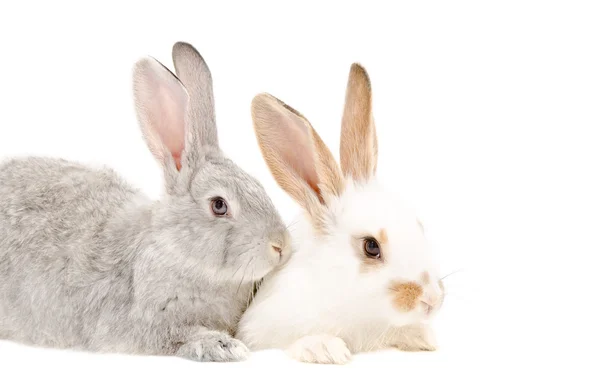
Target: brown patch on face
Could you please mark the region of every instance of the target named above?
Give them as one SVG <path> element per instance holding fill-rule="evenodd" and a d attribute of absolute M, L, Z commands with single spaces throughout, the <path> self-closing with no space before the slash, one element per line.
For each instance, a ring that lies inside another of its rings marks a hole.
<path fill-rule="evenodd" d="M 406 312 L 411 310 L 415 308 L 419 301 L 419 299 L 423 293 L 423 289 L 420 285 L 415 282 L 396 282 L 391 285 L 390 289 L 393 293 L 393 302 L 396 307 L 402 311 Z"/>
<path fill-rule="evenodd" d="M 380 245 L 385 245 L 388 243 L 388 239 L 387 232 L 384 228 L 380 229 L 377 239 Z"/>
<path fill-rule="evenodd" d="M 426 272 L 426 271 L 422 273 L 421 278 L 422 281 L 424 285 L 425 285 L 429 284 L 430 280 L 430 276 L 428 272 Z"/>

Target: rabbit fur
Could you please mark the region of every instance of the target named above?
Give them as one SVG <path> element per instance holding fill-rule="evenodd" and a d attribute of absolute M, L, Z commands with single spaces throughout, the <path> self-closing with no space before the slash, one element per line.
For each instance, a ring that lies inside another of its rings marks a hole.
<path fill-rule="evenodd" d="M 0 167 L 0 338 L 37 346 L 132 354 L 172 355 L 198 361 L 236 361 L 245 359 L 249 353 L 245 345 L 233 337 L 238 322 L 252 295 L 255 282 L 286 261 L 290 254 L 289 233 L 260 183 L 225 156 L 219 147 L 214 108 L 211 73 L 199 53 L 190 44 L 179 42 L 172 47 L 176 76 L 152 57 L 142 58 L 134 67 L 134 94 L 136 111 L 144 140 L 163 170 L 165 191 L 159 200 L 151 200 L 109 168 L 94 168 L 59 158 L 39 157 L 16 158 L 5 161 Z M 215 215 L 213 208 L 218 198 L 228 207 L 225 215 Z"/>
<path fill-rule="evenodd" d="M 400 197 L 387 189 L 377 178 L 378 143 L 372 111 L 371 81 L 364 67 L 356 63 L 351 66 L 347 84 L 340 143 L 340 166 L 309 121 L 300 113 L 272 95 L 265 93 L 257 95 L 251 103 L 255 133 L 265 161 L 275 180 L 303 209 L 294 227 L 294 254 L 284 266 L 264 279 L 256 296 L 240 321 L 236 335 L 252 350 L 283 348 L 295 359 L 306 362 L 343 364 L 350 361 L 354 353 L 394 347 L 404 350 L 434 350 L 436 345 L 430 325 L 441 307 L 444 297 L 444 289 L 437 264 L 431 255 L 422 225 L 414 212 Z"/>

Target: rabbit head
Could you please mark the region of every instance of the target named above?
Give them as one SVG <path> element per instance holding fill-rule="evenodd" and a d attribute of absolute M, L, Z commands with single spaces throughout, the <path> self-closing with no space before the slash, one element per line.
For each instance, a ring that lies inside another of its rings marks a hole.
<path fill-rule="evenodd" d="M 297 245 L 292 258 L 281 270 L 266 278 L 240 324 L 238 336 L 252 348 L 286 347 L 295 340 L 306 335 L 327 334 L 342 338 L 354 351 L 373 345 L 388 329 L 429 321 L 442 304 L 444 292 L 437 267 L 430 254 L 422 227 L 415 213 L 394 194 L 385 189 L 376 177 L 378 152 L 378 143 L 372 111 L 371 83 L 367 71 L 358 64 L 353 64 L 349 74 L 342 122 L 339 167 L 331 153 L 307 119 L 280 100 L 268 94 L 257 95 L 252 102 L 252 112 L 256 136 L 265 161 L 277 183 L 303 208 L 305 225 L 298 225 Z"/>
<path fill-rule="evenodd" d="M 209 68 L 199 53 L 189 43 L 179 42 L 173 46 L 172 54 L 177 77 L 158 61 L 150 57 L 139 60 L 134 67 L 134 97 L 138 121 L 145 141 L 152 154 L 161 166 L 164 174 L 165 193 L 153 216 L 155 229 L 160 229 L 160 243 L 157 247 L 181 253 L 181 258 L 190 262 L 188 270 L 193 272 L 195 266 L 204 273 L 211 273 L 213 278 L 258 280 L 288 258 L 290 253 L 289 234 L 273 204 L 260 183 L 223 154 L 219 146 L 216 124 L 212 80 Z"/>

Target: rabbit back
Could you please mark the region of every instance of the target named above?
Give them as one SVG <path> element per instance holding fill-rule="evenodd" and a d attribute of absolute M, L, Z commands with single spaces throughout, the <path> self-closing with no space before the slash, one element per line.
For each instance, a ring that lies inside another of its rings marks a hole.
<path fill-rule="evenodd" d="M 120 307 L 126 306 L 129 299 L 128 277 L 132 274 L 122 257 L 110 257 L 111 247 L 118 248 L 126 243 L 116 243 L 115 238 L 130 242 L 135 240 L 124 232 L 120 235 L 111 234 L 107 227 L 130 204 L 143 197 L 110 169 L 94 169 L 61 159 L 29 157 L 11 160 L 0 166 L 0 337 L 36 344 L 56 346 L 82 346 L 90 344 L 101 314 L 110 303 L 102 302 L 109 296 L 114 299 L 122 291 Z"/>

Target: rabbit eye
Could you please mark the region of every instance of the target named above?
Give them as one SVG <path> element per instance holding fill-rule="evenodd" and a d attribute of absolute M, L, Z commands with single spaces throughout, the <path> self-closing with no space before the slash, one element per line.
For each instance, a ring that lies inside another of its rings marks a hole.
<path fill-rule="evenodd" d="M 226 201 L 219 197 L 220 198 L 216 198 L 211 201 L 211 206 L 213 213 L 217 216 L 222 216 L 226 215 L 228 211 L 228 207 Z"/>
<path fill-rule="evenodd" d="M 366 255 L 371 258 L 379 259 L 381 256 L 381 252 L 379 244 L 375 239 L 371 238 L 365 238 L 363 244 L 363 248 Z"/>

